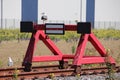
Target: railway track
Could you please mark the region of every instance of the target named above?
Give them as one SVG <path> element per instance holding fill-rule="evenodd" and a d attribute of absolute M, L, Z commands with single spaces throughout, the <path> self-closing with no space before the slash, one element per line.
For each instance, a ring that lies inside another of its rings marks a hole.
<path fill-rule="evenodd" d="M 66 69 L 59 69 L 59 66 L 57 65 L 54 65 L 50 66 L 40 66 L 32 67 L 32 71 L 30 72 L 24 72 L 24 68 L 22 67 L 16 68 L 12 68 L 0 69 L 0 80 L 11 80 L 15 79 L 22 80 L 27 80 L 25 79 L 29 80 L 33 80 L 45 77 L 49 77 L 50 78 L 54 76 L 69 76 L 73 75 L 72 76 L 76 75 L 76 73 L 74 73 L 74 68 L 71 66 L 70 66 Z M 95 74 L 104 74 L 108 72 L 108 68 L 106 67 L 100 67 L 102 68 L 98 68 L 82 69 L 81 71 L 81 75 L 85 75 L 90 74 L 88 75 Z M 115 70 L 117 72 L 119 72 L 120 71 L 120 67 L 118 65 Z"/>

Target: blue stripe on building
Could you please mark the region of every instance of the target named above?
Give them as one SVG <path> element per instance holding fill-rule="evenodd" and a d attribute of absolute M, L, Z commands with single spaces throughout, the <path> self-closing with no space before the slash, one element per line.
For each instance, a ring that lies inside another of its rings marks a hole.
<path fill-rule="evenodd" d="M 94 28 L 95 15 L 95 0 L 86 0 L 86 20 L 87 22 L 91 22 L 92 24 L 92 28 Z"/>
<path fill-rule="evenodd" d="M 38 0 L 22 0 L 22 21 L 30 21 L 37 22 L 38 20 Z"/>

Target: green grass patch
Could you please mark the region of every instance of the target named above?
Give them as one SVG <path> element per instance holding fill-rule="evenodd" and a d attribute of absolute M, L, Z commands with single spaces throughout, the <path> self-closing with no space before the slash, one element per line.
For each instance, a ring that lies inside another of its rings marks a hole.
<path fill-rule="evenodd" d="M 93 33 L 99 38 L 109 38 L 120 39 L 120 30 L 108 29 L 109 30 L 100 29 L 98 30 L 93 30 Z"/>
<path fill-rule="evenodd" d="M 29 39 L 31 37 L 31 33 L 21 33 L 19 29 L 12 30 L 4 29 L 5 30 L 0 30 L 0 41 L 7 40 L 14 40 L 25 39 Z M 109 29 L 107 30 L 102 29 L 96 30 L 95 29 L 91 31 L 97 36 L 95 37 L 102 38 L 109 38 L 107 39 L 111 38 L 116 39 L 120 39 L 120 30 Z M 52 40 L 59 39 L 67 40 L 70 39 L 74 39 L 72 40 L 79 38 L 80 34 L 77 34 L 77 31 L 67 31 L 66 30 L 65 35 L 50 35 L 50 37 Z"/>

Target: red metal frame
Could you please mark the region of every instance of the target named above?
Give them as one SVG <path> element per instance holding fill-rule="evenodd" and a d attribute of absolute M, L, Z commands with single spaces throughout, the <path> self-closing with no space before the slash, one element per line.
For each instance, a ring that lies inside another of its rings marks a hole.
<path fill-rule="evenodd" d="M 78 45 L 74 59 L 74 60 L 73 64 L 76 65 L 86 64 L 99 63 L 104 63 L 105 62 L 106 52 L 104 48 L 100 42 L 98 40 L 93 33 L 89 34 L 82 34 Z M 86 45 L 89 40 L 95 48 L 99 53 L 101 56 L 84 56 L 84 53 Z M 111 56 L 110 58 L 110 62 L 114 64 L 115 62 L 113 58 Z"/>
<path fill-rule="evenodd" d="M 57 60 L 62 60 L 62 56 L 63 54 L 62 53 L 55 45 L 51 40 L 44 32 L 43 30 L 37 30 L 37 31 L 32 33 L 32 37 L 31 37 L 27 51 L 22 65 L 24 66 L 26 63 L 32 63 L 32 61 L 36 62 L 43 61 L 57 61 L 55 60 L 59 61 Z M 55 56 L 37 56 L 33 57 L 33 55 L 36 45 L 39 40 L 42 40 L 47 47 L 52 51 Z"/>
<path fill-rule="evenodd" d="M 23 62 L 23 66 L 25 66 L 26 63 L 31 63 L 32 65 L 32 62 L 50 61 L 63 61 L 61 60 L 66 61 L 68 59 L 73 59 L 73 65 L 75 65 L 79 66 L 83 64 L 88 64 L 99 63 L 103 63 L 105 62 L 105 58 L 106 52 L 104 48 L 98 40 L 93 33 L 89 34 L 81 34 L 81 35 L 76 51 L 75 55 L 64 55 L 55 45 L 49 37 L 45 34 L 43 30 L 45 30 L 45 25 L 43 24 L 39 25 L 34 25 L 35 32 L 33 32 L 31 37 L 27 51 Z M 35 48 L 36 45 L 39 40 L 42 40 L 47 47 L 53 52 L 54 56 L 33 56 L 33 55 Z M 99 53 L 102 56 L 84 56 L 84 52 L 85 50 L 86 44 L 89 40 L 95 48 Z M 77 25 L 65 25 L 65 30 L 68 31 L 76 31 L 77 29 Z M 113 58 L 111 56 L 110 59 L 111 63 L 115 64 L 115 62 Z"/>

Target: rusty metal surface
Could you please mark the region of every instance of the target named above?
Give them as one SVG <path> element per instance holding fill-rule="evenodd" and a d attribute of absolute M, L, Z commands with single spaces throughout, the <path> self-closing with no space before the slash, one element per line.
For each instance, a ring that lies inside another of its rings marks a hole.
<path fill-rule="evenodd" d="M 71 67 L 73 66 L 68 65 L 70 66 L 66 69 L 61 69 L 57 68 L 60 66 L 56 65 L 51 65 L 53 66 L 39 66 L 33 67 L 31 72 L 24 72 L 23 67 L 19 68 L 15 69 L 17 68 L 12 68 L 0 69 L 0 80 L 14 80 L 12 79 L 16 78 L 20 80 L 31 79 L 39 78 L 37 79 L 45 77 L 60 76 L 70 76 L 72 75 L 73 76 L 77 74 L 74 72 L 74 68 Z M 84 75 L 90 74 L 88 75 L 97 74 L 104 74 L 108 72 L 108 68 L 106 67 L 102 67 L 100 68 L 95 68 L 85 69 L 81 69 L 81 73 L 79 74 Z M 120 71 L 120 67 L 118 67 L 120 66 L 116 67 L 116 72 Z"/>

